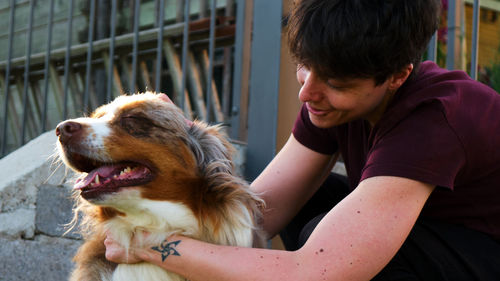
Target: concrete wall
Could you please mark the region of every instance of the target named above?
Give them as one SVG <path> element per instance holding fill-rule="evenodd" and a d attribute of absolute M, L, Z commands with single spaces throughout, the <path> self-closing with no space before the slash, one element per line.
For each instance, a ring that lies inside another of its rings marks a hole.
<path fill-rule="evenodd" d="M 48 132 L 0 160 L 0 280 L 5 281 L 24 280 L 66 280 L 73 265 L 71 259 L 81 243 L 77 234 L 73 232 L 63 236 L 65 229 L 64 225 L 71 221 L 72 213 L 71 188 L 68 180 L 73 176 L 72 172 L 66 170 L 62 164 L 52 157 L 54 155 L 56 138 L 53 132 Z"/>

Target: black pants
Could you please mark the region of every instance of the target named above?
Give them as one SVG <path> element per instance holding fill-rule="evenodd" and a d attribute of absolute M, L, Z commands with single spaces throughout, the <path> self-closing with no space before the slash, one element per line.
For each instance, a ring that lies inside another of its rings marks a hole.
<path fill-rule="evenodd" d="M 487 280 L 500 280 L 500 243 L 482 233 L 460 226 L 419 218 L 409 236 L 399 251 L 386 267 L 373 279 L 377 281 L 384 280 L 448 280 L 452 281 Z M 319 190 L 280 234 L 284 244 L 287 250 L 296 250 L 304 244 L 318 223 L 328 211 L 348 194 L 347 178 L 332 173 Z"/>

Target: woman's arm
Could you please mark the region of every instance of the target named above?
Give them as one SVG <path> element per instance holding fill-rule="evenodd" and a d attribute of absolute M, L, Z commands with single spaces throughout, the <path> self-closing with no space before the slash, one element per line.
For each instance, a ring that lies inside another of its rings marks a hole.
<path fill-rule="evenodd" d="M 299 250 L 292 252 L 276 250 L 244 248 L 214 245 L 179 236 L 170 237 L 161 245 L 153 245 L 142 248 L 131 248 L 129 262 L 143 260 L 159 265 L 167 270 L 175 272 L 193 281 L 250 280 L 369 280 L 379 272 L 393 257 L 408 235 L 433 188 L 427 184 L 403 178 L 393 177 L 375 177 L 364 180 L 355 190 L 328 213 L 313 232 L 305 245 Z M 108 237 L 107 243 L 107 258 L 117 262 L 125 262 L 126 253 Z"/>
<path fill-rule="evenodd" d="M 287 225 L 292 218 L 296 215 L 303 206 L 314 194 L 330 173 L 337 157 L 318 153 L 304 146 L 300 143 L 291 135 L 288 141 L 272 161 L 256 179 L 251 183 L 251 189 L 261 196 L 266 203 L 266 207 L 263 213 L 263 221 L 261 226 L 268 235 L 271 238 Z"/>

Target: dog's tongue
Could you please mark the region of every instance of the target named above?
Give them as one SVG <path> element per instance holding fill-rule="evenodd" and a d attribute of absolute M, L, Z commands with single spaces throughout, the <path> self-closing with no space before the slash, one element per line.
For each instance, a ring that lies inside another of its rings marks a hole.
<path fill-rule="evenodd" d="M 102 166 L 88 173 L 89 174 L 82 179 L 78 179 L 74 187 L 74 189 L 80 189 L 84 188 L 88 186 L 95 181 L 96 177 L 97 176 L 98 176 L 103 179 L 108 178 L 113 175 L 118 173 L 126 166 L 122 165 L 111 165 L 107 166 Z"/>

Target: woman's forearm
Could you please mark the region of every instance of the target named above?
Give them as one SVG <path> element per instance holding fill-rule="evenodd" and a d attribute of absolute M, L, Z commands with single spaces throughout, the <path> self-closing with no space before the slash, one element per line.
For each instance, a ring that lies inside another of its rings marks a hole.
<path fill-rule="evenodd" d="M 211 280 L 218 281 L 229 280 L 233 281 L 238 280 L 294 280 L 293 275 L 296 275 L 295 270 L 300 267 L 300 263 L 296 261 L 296 252 L 291 252 L 275 250 L 235 247 L 215 245 L 180 236 L 173 236 L 164 241 L 161 245 L 154 246 L 143 250 L 138 250 L 137 255 L 146 261 L 157 265 L 167 270 L 181 275 L 192 281 L 207 281 Z"/>

